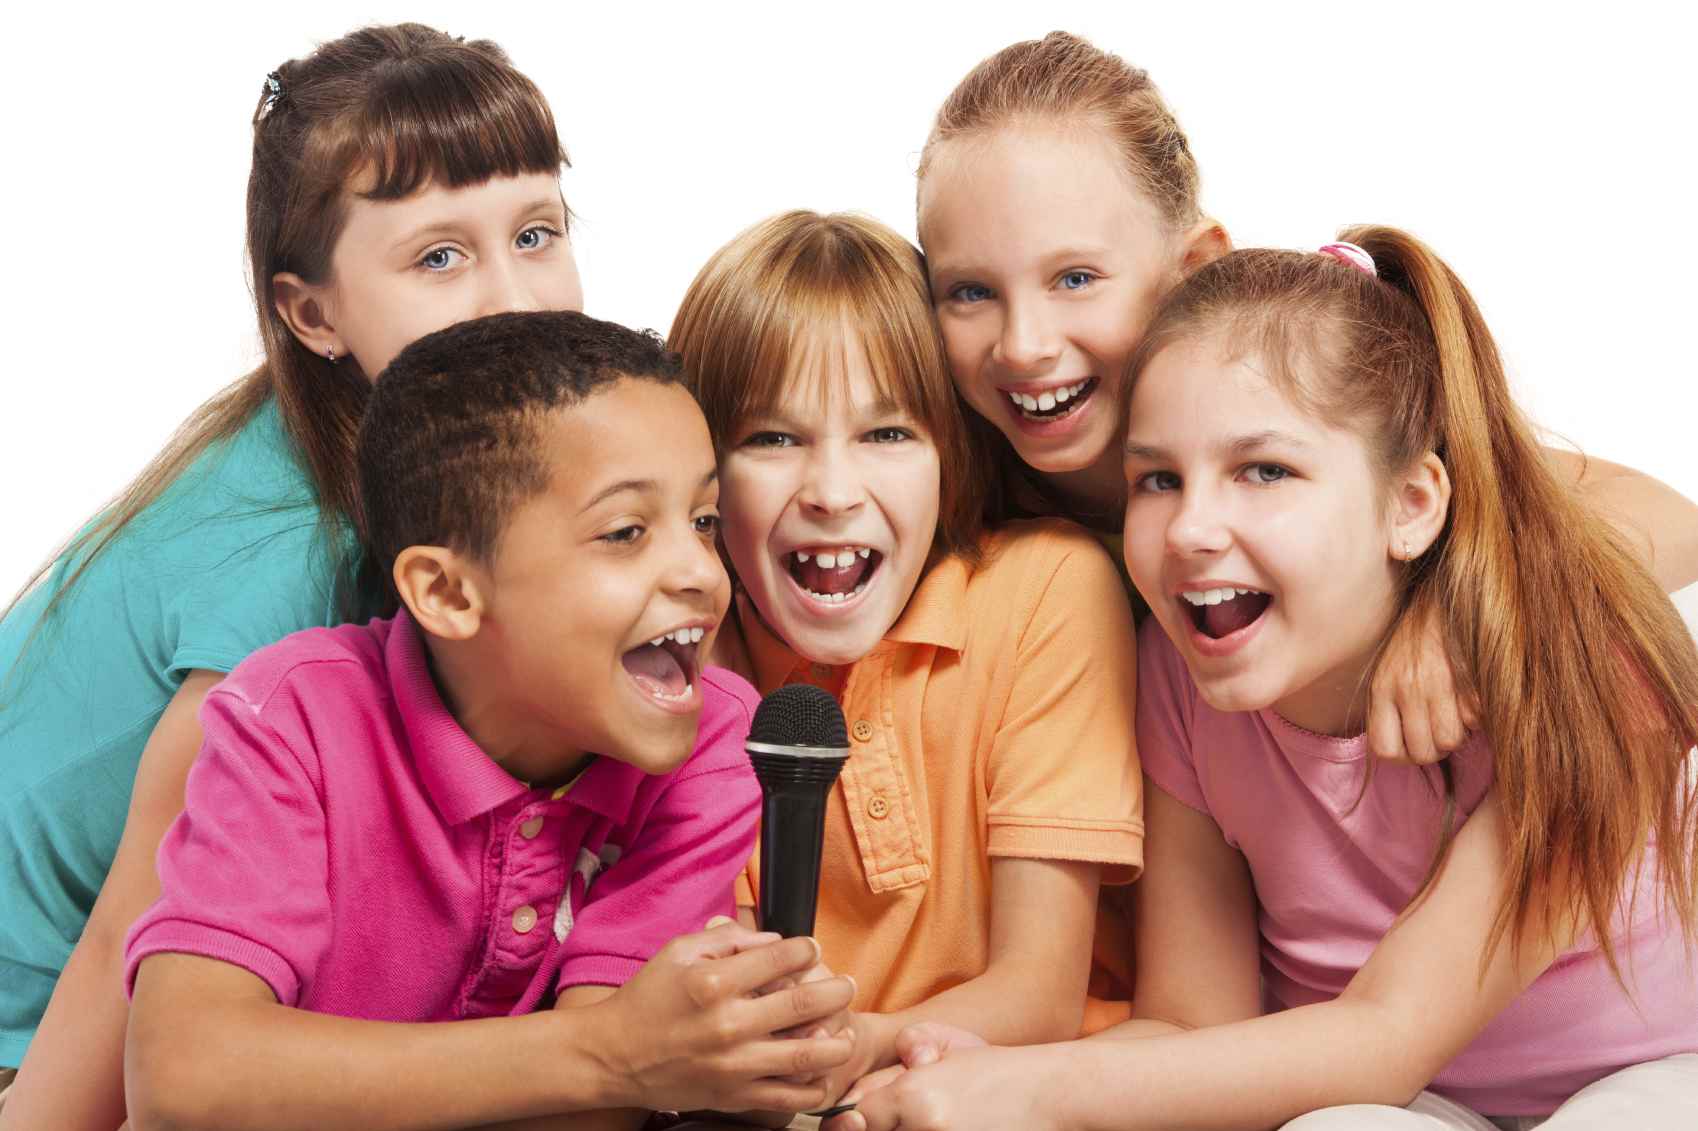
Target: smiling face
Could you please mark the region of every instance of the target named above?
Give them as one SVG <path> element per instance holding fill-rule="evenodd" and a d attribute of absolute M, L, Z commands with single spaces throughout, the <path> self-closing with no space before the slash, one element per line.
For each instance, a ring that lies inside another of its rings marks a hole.
<path fill-rule="evenodd" d="M 429 333 L 482 315 L 525 310 L 582 310 L 583 294 L 566 227 L 566 217 L 557 179 L 548 173 L 529 173 L 452 189 L 430 184 L 404 199 L 384 201 L 350 195 L 345 225 L 332 253 L 330 279 L 309 288 L 333 334 L 337 356 L 353 355 L 365 375 L 374 379 L 405 346 Z"/>
<path fill-rule="evenodd" d="M 724 543 L 737 575 L 766 624 L 797 653 L 814 662 L 839 665 L 858 661 L 879 643 L 906 607 L 932 547 L 939 511 L 940 465 L 936 447 L 917 420 L 880 396 L 861 343 L 847 335 L 843 346 L 799 351 L 799 363 L 783 386 L 786 394 L 766 411 L 740 421 L 727 438 L 722 463 Z"/>
<path fill-rule="evenodd" d="M 1267 379 L 1258 358 L 1230 358 L 1217 340 L 1185 339 L 1163 349 L 1146 365 L 1133 391 L 1124 466 L 1129 491 L 1123 545 L 1129 573 L 1186 661 L 1204 699 L 1219 710 L 1248 711 L 1274 706 L 1286 719 L 1319 733 L 1352 734 L 1361 724 L 1354 706 L 1365 689 L 1365 673 L 1394 611 L 1399 564 L 1393 557 L 1388 490 L 1357 433 L 1333 428 L 1302 411 Z"/>
<path fill-rule="evenodd" d="M 489 598 L 478 633 L 480 700 L 494 694 L 500 721 L 491 727 L 514 754 L 502 763 L 520 778 L 543 781 L 569 764 L 573 750 L 609 756 L 651 773 L 668 772 L 689 757 L 702 704 L 700 664 L 729 603 L 729 583 L 716 552 L 718 486 L 711 443 L 700 411 L 684 387 L 625 377 L 572 407 L 548 413 L 541 444 L 553 470 L 547 490 L 516 507 L 485 570 Z"/>
<path fill-rule="evenodd" d="M 1049 474 L 1118 471 L 1118 391 L 1125 365 L 1159 299 L 1180 277 L 1183 241 L 1124 170 L 1117 149 L 1093 127 L 1036 126 L 1003 128 L 941 144 L 920 187 L 919 227 L 928 262 L 935 310 L 957 387 L 965 400 L 1000 430 L 1027 464 Z"/>

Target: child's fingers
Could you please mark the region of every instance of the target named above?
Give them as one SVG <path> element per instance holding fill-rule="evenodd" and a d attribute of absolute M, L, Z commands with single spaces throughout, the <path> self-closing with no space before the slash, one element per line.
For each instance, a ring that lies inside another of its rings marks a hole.
<path fill-rule="evenodd" d="M 1462 745 L 1467 736 L 1467 728 L 1464 724 L 1456 695 L 1452 691 L 1428 700 L 1428 710 L 1431 720 L 1431 731 L 1433 743 L 1442 756 L 1448 755 Z"/>
<path fill-rule="evenodd" d="M 902 1064 L 896 1064 L 878 1070 L 863 1077 L 852 1085 L 839 1102 L 843 1104 L 858 1104 L 862 1097 L 885 1087 L 907 1072 L 908 1068 Z"/>
<path fill-rule="evenodd" d="M 837 1037 L 782 1040 L 757 1040 L 748 1042 L 725 1055 L 723 1063 L 727 1072 L 735 1077 L 811 1090 L 811 1101 L 797 1106 L 764 1103 L 757 1105 L 771 1110 L 815 1110 L 831 1102 L 837 1097 L 823 1095 L 826 1088 L 824 1077 L 847 1062 L 853 1054 L 853 1042 Z"/>
<path fill-rule="evenodd" d="M 1404 760 L 1407 755 L 1404 747 L 1402 723 L 1394 702 L 1389 695 L 1374 694 L 1370 697 L 1369 714 L 1367 732 L 1370 751 L 1376 757 L 1389 760 Z"/>
<path fill-rule="evenodd" d="M 817 961 L 818 949 L 813 939 L 804 937 L 772 941 L 746 948 L 739 945 L 732 932 L 742 930 L 734 925 L 685 939 L 687 946 L 680 954 L 683 963 L 690 966 L 686 984 L 692 999 L 701 1006 L 749 994 L 763 986 L 803 973 Z M 808 1016 L 792 1023 L 815 1019 Z"/>
<path fill-rule="evenodd" d="M 853 980 L 847 977 L 838 977 L 824 981 L 801 983 L 780 992 L 742 1002 L 747 1032 L 775 1033 L 826 1020 L 846 1009 L 855 992 Z"/>
<path fill-rule="evenodd" d="M 1416 702 L 1400 712 L 1402 724 L 1404 746 L 1408 759 L 1423 766 L 1439 761 L 1442 757 L 1434 741 L 1429 706 L 1426 702 Z"/>

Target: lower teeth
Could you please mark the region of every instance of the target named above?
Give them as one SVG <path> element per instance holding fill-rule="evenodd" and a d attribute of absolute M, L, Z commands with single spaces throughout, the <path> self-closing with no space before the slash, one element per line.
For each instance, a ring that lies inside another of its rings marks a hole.
<path fill-rule="evenodd" d="M 851 592 L 830 594 L 820 593 L 804 588 L 804 592 L 816 600 L 827 603 L 841 603 L 863 592 L 867 585 L 868 581 L 861 581 Z"/>

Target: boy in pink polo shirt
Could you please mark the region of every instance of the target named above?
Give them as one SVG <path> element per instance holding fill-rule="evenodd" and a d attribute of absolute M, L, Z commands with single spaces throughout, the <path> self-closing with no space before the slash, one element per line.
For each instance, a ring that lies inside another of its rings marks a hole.
<path fill-rule="evenodd" d="M 708 431 L 672 357 L 653 338 L 575 313 L 528 313 L 483 318 L 424 338 L 400 355 L 377 384 L 358 441 L 359 478 L 368 554 L 386 564 L 399 610 L 392 619 L 296 634 L 246 660 L 209 695 L 201 716 L 206 743 L 188 780 L 185 809 L 159 850 L 162 897 L 129 934 L 128 967 L 133 1003 L 126 1058 L 129 1110 L 138 1127 L 327 1128 L 633 1126 L 648 1108 L 809 1109 L 827 1099 L 812 1077 L 848 1058 L 847 1039 L 776 1035 L 838 1014 L 853 993 L 846 978 L 772 992 L 816 962 L 814 945 L 725 927 L 675 939 L 732 910 L 732 885 L 752 846 L 760 794 L 742 750 L 756 696 L 738 676 L 699 663 L 728 606 L 728 583 L 715 551 L 717 482 Z"/>

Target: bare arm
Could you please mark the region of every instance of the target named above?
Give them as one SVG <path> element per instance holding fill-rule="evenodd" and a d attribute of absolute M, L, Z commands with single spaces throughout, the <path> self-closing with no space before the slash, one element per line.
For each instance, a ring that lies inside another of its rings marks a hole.
<path fill-rule="evenodd" d="M 1090 1041 L 1025 1049 L 965 1050 L 896 1080 L 837 1123 L 836 1128 L 921 1131 L 934 1128 L 1227 1129 L 1274 1127 L 1305 1111 L 1349 1103 L 1405 1104 L 1547 966 L 1574 935 L 1571 927 L 1553 940 L 1528 932 L 1519 951 L 1501 944 L 1477 978 L 1501 888 L 1504 836 L 1497 800 L 1492 796 L 1466 823 L 1430 896 L 1393 927 L 1339 999 L 1204 1029 L 1127 1041 Z"/>
<path fill-rule="evenodd" d="M 612 1109 L 541 1117 L 487 1125 L 479 1131 L 636 1131 L 647 1118 L 648 1110 L 640 1108 L 618 1108 Z M 555 1009 L 580 1009 L 606 1000 L 615 992 L 613 988 L 602 986 L 580 986 L 570 988 L 557 999 Z"/>
<path fill-rule="evenodd" d="M 133 923 L 160 894 L 154 858 L 166 830 L 184 806 L 184 781 L 202 742 L 198 711 L 207 693 L 223 678 L 221 673 L 196 669 L 188 674 L 154 728 L 141 754 L 124 831 L 112 866 L 83 933 L 59 979 L 0 1120 L 5 1131 L 112 1131 L 124 1121 L 123 1046 L 128 1007 L 123 988 L 125 934 Z"/>
<path fill-rule="evenodd" d="M 1146 869 L 1133 888 L 1134 953 L 1139 955 L 1132 1020 L 1096 1035 L 1096 1039 L 1115 1040 L 1176 1032 L 1250 1019 L 1260 1014 L 1259 947 L 1255 897 L 1246 860 L 1226 842 L 1214 820 L 1170 796 L 1145 777 Z"/>
<path fill-rule="evenodd" d="M 1601 512 L 1634 546 L 1665 592 L 1672 592 L 1698 581 L 1698 506 L 1665 484 L 1634 469 L 1597 458 L 1554 448 L 1545 448 L 1547 462 L 1563 483 L 1568 483 Z"/>
<path fill-rule="evenodd" d="M 281 1006 L 263 981 L 240 967 L 197 956 L 163 953 L 145 958 L 137 976 L 125 1057 L 126 1083 L 136 1131 L 202 1128 L 235 1131 L 446 1129 L 559 1114 L 648 1105 L 672 1109 L 755 1106 L 801 1110 L 824 1101 L 823 1086 L 786 1083 L 780 1076 L 814 1076 L 845 1062 L 851 1049 L 847 1040 L 784 1040 L 770 1035 L 832 1015 L 847 1005 L 853 987 L 845 978 L 820 981 L 761 995 L 756 991 L 812 967 L 819 952 L 810 939 L 782 940 L 722 928 L 673 940 L 628 983 L 602 1001 L 520 1017 L 419 1024 L 360 1021 Z"/>

